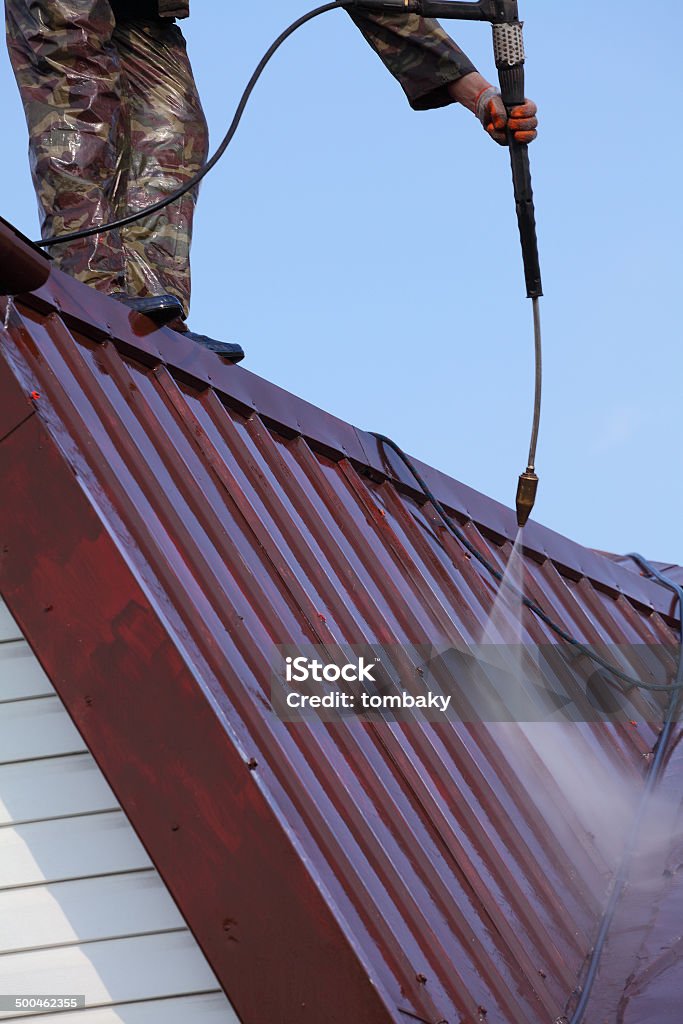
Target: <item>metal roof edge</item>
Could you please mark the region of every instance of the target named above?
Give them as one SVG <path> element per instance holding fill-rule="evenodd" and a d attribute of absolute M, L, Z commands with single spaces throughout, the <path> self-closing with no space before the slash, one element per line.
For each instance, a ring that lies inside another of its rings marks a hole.
<path fill-rule="evenodd" d="M 243 412 L 256 412 L 277 430 L 290 435 L 300 434 L 311 444 L 331 457 L 346 458 L 382 478 L 388 478 L 418 498 L 422 493 L 411 474 L 394 453 L 386 450 L 372 434 L 354 426 L 241 367 L 229 364 L 167 328 L 154 328 L 148 319 L 131 313 L 124 305 L 79 282 L 53 267 L 49 280 L 39 291 L 21 296 L 20 304 L 44 313 L 57 312 L 72 330 L 96 341 L 110 340 L 125 354 L 151 366 L 161 361 L 179 378 L 212 387 L 224 401 Z M 585 577 L 598 586 L 624 596 L 671 619 L 677 619 L 675 600 L 658 584 L 532 520 L 524 530 L 524 549 L 533 558 L 551 561 L 561 573 L 572 578 Z M 518 530 L 514 511 L 415 458 L 415 464 L 441 502 L 454 513 L 502 541 L 515 541 Z"/>

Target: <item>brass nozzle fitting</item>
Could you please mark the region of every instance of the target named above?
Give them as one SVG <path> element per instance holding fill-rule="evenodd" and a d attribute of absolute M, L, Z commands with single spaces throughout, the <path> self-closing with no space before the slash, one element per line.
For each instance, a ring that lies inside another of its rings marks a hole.
<path fill-rule="evenodd" d="M 517 521 L 520 529 L 524 527 L 528 521 L 536 501 L 539 479 L 535 472 L 530 467 L 519 478 L 516 500 Z"/>

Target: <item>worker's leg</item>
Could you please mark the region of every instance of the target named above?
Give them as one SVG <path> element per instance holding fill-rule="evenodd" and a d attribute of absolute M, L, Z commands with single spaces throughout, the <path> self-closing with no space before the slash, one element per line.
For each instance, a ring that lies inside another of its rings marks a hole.
<path fill-rule="evenodd" d="M 130 119 L 130 153 L 124 163 L 128 168 L 123 213 L 140 210 L 170 194 L 190 179 L 206 161 L 208 146 L 208 131 L 182 35 L 177 26 L 159 21 L 131 21 L 119 23 L 113 37 L 121 59 L 122 84 Z M 141 296 L 169 293 L 180 298 L 187 315 L 190 298 L 190 247 L 197 190 L 159 213 L 125 228 L 122 233 L 126 260 L 127 292 Z"/>
<path fill-rule="evenodd" d="M 29 130 L 31 170 L 40 208 L 43 236 L 67 232 L 111 220 L 113 195 L 119 170 L 117 156 L 122 114 L 119 99 L 119 61 L 111 40 L 115 20 L 108 0 L 52 0 L 42 3 L 31 0 L 5 0 L 9 53 L 21 94 Z M 50 250 L 60 268 L 107 293 L 124 288 L 124 259 L 118 234 L 97 236 Z"/>

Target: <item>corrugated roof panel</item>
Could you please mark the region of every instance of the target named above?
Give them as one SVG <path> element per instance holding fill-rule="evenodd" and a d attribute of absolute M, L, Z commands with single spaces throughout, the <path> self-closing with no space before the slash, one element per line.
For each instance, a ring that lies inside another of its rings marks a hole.
<path fill-rule="evenodd" d="M 14 451 L 57 479 L 63 462 L 75 483 L 68 500 L 92 533 L 65 554 L 67 575 L 75 564 L 93 567 L 83 593 L 104 585 L 105 564 L 116 568 L 120 597 L 115 628 L 94 608 L 87 632 L 56 605 L 49 617 L 39 608 L 50 567 L 19 568 L 16 515 L 0 516 L 10 547 L 0 585 L 245 1023 L 262 1022 L 265 1004 L 302 1024 L 346 1020 L 539 1024 L 561 1017 L 591 945 L 613 867 L 564 791 L 559 767 L 544 755 L 539 735 L 515 725 L 362 721 L 283 723 L 272 713 L 270 685 L 274 645 L 360 643 L 457 645 L 481 643 L 493 608 L 498 585 L 442 527 L 434 512 L 374 439 L 203 353 L 164 329 L 139 338 L 121 308 L 55 273 L 41 293 L 21 301 L 0 338 L 0 395 L 39 392 L 33 407 L 49 456 L 39 456 L 26 422 L 1 449 L 24 495 L 38 493 Z M 674 641 L 671 598 L 648 580 L 532 525 L 525 534 L 524 587 L 564 628 L 649 678 L 670 674 Z M 635 693 L 627 706 L 637 725 L 574 725 L 575 751 L 606 778 L 615 774 L 637 789 L 657 734 L 663 700 Z M 478 549 L 502 569 L 509 558 L 515 517 L 432 471 L 430 479 Z M 234 925 L 225 905 L 238 900 L 232 865 L 267 864 L 270 845 L 275 859 L 292 857 L 291 886 L 297 917 L 281 892 L 250 876 L 253 921 L 239 920 L 242 947 L 225 940 Z M 92 683 L 107 719 L 83 711 L 80 683 L 61 684 L 58 661 L 66 652 L 107 678 Z M 159 715 L 157 734 L 130 722 L 108 700 L 106 686 Z M 527 644 L 554 644 L 554 633 L 524 609 L 519 640 Z M 194 845 L 177 848 L 165 820 L 190 820 Z M 46 510 L 26 508 L 36 538 L 51 536 Z M 152 649 L 123 613 L 142 606 Z M 563 693 L 578 694 L 572 669 L 557 676 Z M 395 667 L 414 673 L 410 651 L 395 651 Z M 249 766 L 237 782 L 225 777 L 228 764 Z M 117 648 L 119 627 L 129 639 L 126 657 Z M 502 607 L 503 622 L 516 628 L 514 610 Z M 197 872 L 198 894 L 186 882 L 187 868 Z M 49 493 L 67 495 L 66 476 Z M 142 663 L 139 672 L 130 659 L 131 641 Z M 262 967 L 245 969 L 245 956 Z"/>

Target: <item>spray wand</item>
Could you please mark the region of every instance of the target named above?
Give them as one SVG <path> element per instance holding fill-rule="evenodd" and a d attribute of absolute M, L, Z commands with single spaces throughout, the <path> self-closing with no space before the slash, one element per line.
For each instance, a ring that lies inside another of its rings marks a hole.
<path fill-rule="evenodd" d="M 371 10 L 389 13 L 414 13 L 427 17 L 446 19 L 487 21 L 492 24 L 495 61 L 499 76 L 502 99 L 509 115 L 513 108 L 524 103 L 525 89 L 523 25 L 519 20 L 517 0 L 479 0 L 475 2 L 456 2 L 452 0 L 350 0 L 345 5 L 348 9 Z M 514 191 L 528 297 L 532 300 L 533 308 L 536 369 L 533 424 L 527 469 L 519 478 L 516 500 L 517 520 L 520 528 L 526 525 L 535 503 L 539 481 L 535 469 L 536 452 L 540 422 L 542 379 L 542 348 L 539 298 L 543 295 L 538 249 L 535 215 L 528 149 L 528 145 L 516 141 L 512 132 L 508 132 Z"/>

